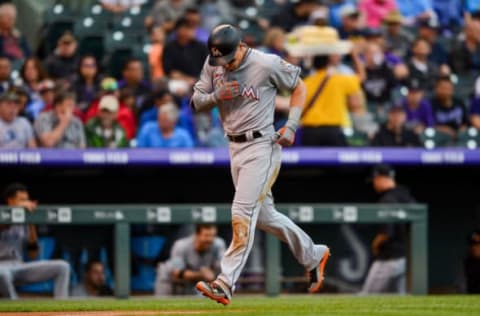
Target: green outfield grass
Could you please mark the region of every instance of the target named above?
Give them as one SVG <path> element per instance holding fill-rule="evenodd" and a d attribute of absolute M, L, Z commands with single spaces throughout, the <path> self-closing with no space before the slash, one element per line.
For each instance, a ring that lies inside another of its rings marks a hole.
<path fill-rule="evenodd" d="M 157 311 L 158 315 L 167 314 L 174 314 L 215 315 L 219 314 L 248 315 L 349 315 L 426 316 L 430 315 L 435 316 L 480 315 L 480 296 L 406 296 L 402 297 L 394 296 L 370 297 L 318 295 L 314 296 L 298 296 L 294 295 L 269 298 L 262 296 L 238 296 L 227 308 L 206 299 L 200 298 L 157 299 L 103 300 L 79 300 L 65 301 L 43 300 L 13 301 L 0 301 L 0 315 L 9 315 L 5 312 L 38 312 L 55 311 L 59 312 L 74 311 L 125 311 L 125 316 L 129 315 L 129 311 Z"/>

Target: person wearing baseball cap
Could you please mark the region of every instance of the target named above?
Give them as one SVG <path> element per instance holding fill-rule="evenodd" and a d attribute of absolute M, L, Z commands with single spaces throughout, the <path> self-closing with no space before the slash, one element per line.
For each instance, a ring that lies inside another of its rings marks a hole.
<path fill-rule="evenodd" d="M 388 293 L 405 294 L 406 290 L 406 246 L 407 236 L 405 224 L 387 224 L 382 226 L 373 240 L 371 245 L 373 255 L 375 259 L 370 268 L 361 291 L 364 294 L 373 294 Z M 397 184 L 395 171 L 389 164 L 378 164 L 373 167 L 370 179 L 374 190 L 378 195 L 378 203 L 392 204 L 405 203 L 416 203 L 415 199 L 406 187 Z"/>
<path fill-rule="evenodd" d="M 419 137 L 412 131 L 406 128 L 406 115 L 404 106 L 401 104 L 394 104 L 389 108 L 386 123 L 382 124 L 380 128 L 371 141 L 371 146 L 378 147 L 420 147 L 421 143 Z"/>
<path fill-rule="evenodd" d="M 128 147 L 129 143 L 126 137 L 126 133 L 124 129 L 119 123 L 117 117 L 119 109 L 119 101 L 114 95 L 105 95 L 100 100 L 97 116 L 88 121 L 85 127 L 86 138 L 88 147 L 103 148 L 117 148 Z"/>
<path fill-rule="evenodd" d="M 77 51 L 77 47 L 78 47 L 76 39 L 70 31 L 65 31 L 60 37 L 57 42 L 56 48 L 48 57 L 46 61 L 46 68 L 49 75 L 54 79 L 64 79 L 66 80 L 75 73 L 75 68 L 78 62 Z"/>
<path fill-rule="evenodd" d="M 29 148 L 36 148 L 36 143 L 32 127 L 29 121 L 23 117 L 19 117 L 19 100 L 17 95 L 14 92 L 8 91 L 0 94 L 0 148 L 16 149 Z"/>
<path fill-rule="evenodd" d="M 466 292 L 470 294 L 480 294 L 480 229 L 477 229 L 469 235 L 468 240 L 469 252 L 467 257 L 464 262 L 464 269 L 466 285 Z"/>
<path fill-rule="evenodd" d="M 447 65 L 448 61 L 448 54 L 443 44 L 439 42 L 438 37 L 440 30 L 440 26 L 437 18 L 429 17 L 429 18 L 418 19 L 418 36 L 426 40 L 430 43 L 431 47 L 431 53 L 428 60 L 438 65 Z"/>
<path fill-rule="evenodd" d="M 403 28 L 404 18 L 398 10 L 393 10 L 386 15 L 383 20 L 383 24 L 385 25 L 384 32 L 384 37 L 386 45 L 388 51 L 396 55 L 401 58 L 407 56 L 408 51 L 413 40 L 413 36 Z"/>
<path fill-rule="evenodd" d="M 353 4 L 349 4 L 342 7 L 340 11 L 341 24 L 338 30 L 340 38 L 346 40 L 346 39 L 353 40 L 357 40 L 363 37 L 362 31 L 360 27 L 360 12 L 357 7 Z"/>
<path fill-rule="evenodd" d="M 425 96 L 425 86 L 418 78 L 410 78 L 406 84 L 407 94 L 402 103 L 404 107 L 406 114 L 407 127 L 419 135 L 425 128 L 434 126 L 434 117 L 431 103 L 429 101 Z"/>

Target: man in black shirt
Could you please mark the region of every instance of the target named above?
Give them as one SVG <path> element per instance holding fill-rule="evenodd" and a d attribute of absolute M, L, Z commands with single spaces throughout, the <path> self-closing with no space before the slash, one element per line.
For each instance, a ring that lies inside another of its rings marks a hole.
<path fill-rule="evenodd" d="M 381 47 L 376 43 L 372 42 L 367 45 L 365 53 L 365 63 L 366 77 L 362 84 L 363 89 L 365 92 L 368 103 L 383 106 L 391 100 L 391 91 L 396 84 L 393 72 L 388 66 L 385 60 L 385 57 Z"/>
<path fill-rule="evenodd" d="M 172 79 L 186 81 L 190 87 L 194 85 L 199 76 L 208 53 L 206 46 L 195 39 L 196 26 L 185 18 L 181 18 L 176 22 L 175 33 L 175 37 L 166 44 L 163 53 L 163 65 L 165 73 Z"/>
<path fill-rule="evenodd" d="M 480 229 L 472 233 L 469 239 L 469 256 L 465 259 L 464 264 L 464 269 L 466 281 L 466 289 L 467 293 L 474 294 L 480 294 Z"/>
<path fill-rule="evenodd" d="M 383 293 L 394 293 L 403 294 L 406 290 L 406 251 L 405 249 L 406 237 L 405 225 L 397 224 L 388 224 L 382 226 L 372 243 L 372 251 L 375 258 L 363 286 L 362 292 L 366 294 Z M 388 165 L 381 164 L 376 166 L 373 171 L 372 178 L 373 189 L 379 194 L 379 203 L 388 203 L 392 204 L 403 203 L 414 203 L 415 199 L 412 197 L 407 189 L 398 185 L 395 180 L 395 171 Z"/>
<path fill-rule="evenodd" d="M 294 27 L 302 25 L 308 24 L 309 19 L 310 15 L 319 5 L 317 0 L 300 0 L 296 2 L 291 4 L 289 3 L 282 7 L 279 13 L 273 16 L 271 22 L 271 27 L 276 26 L 281 28 L 287 32 L 290 32 Z"/>
<path fill-rule="evenodd" d="M 389 110 L 387 122 L 381 126 L 379 130 L 372 139 L 371 146 L 382 147 L 418 147 L 422 145 L 417 135 L 412 131 L 406 128 L 405 124 L 406 122 L 406 116 L 405 109 L 400 105 L 393 105 Z"/>
<path fill-rule="evenodd" d="M 455 138 L 459 131 L 466 129 L 468 122 L 468 112 L 464 102 L 461 99 L 454 97 L 454 86 L 449 77 L 442 77 L 437 80 L 435 88 L 435 94 L 431 100 L 434 116 L 435 128 Z"/>

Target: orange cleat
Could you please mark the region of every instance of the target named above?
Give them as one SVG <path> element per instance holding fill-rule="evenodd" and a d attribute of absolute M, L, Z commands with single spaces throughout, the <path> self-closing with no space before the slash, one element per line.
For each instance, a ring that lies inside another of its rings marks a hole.
<path fill-rule="evenodd" d="M 323 284 L 325 267 L 330 256 L 330 252 L 329 248 L 327 248 L 324 255 L 323 256 L 318 265 L 318 266 L 309 272 L 310 282 L 311 284 L 309 290 L 310 293 L 314 293 L 318 292 L 321 288 Z"/>

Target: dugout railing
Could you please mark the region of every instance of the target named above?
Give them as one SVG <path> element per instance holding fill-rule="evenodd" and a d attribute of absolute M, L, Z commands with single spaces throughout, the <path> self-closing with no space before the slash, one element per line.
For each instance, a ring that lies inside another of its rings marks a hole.
<path fill-rule="evenodd" d="M 130 293 L 130 266 L 131 262 L 130 235 L 130 224 L 157 224 L 161 225 L 178 224 L 186 224 L 208 222 L 219 224 L 229 224 L 231 219 L 230 206 L 226 204 L 192 205 L 182 205 L 76 205 L 72 206 L 42 205 L 33 213 L 28 212 L 22 208 L 11 208 L 0 205 L 0 224 L 22 224 L 27 223 L 38 224 L 81 225 L 109 224 L 114 225 L 114 240 L 115 294 L 117 298 L 127 298 Z M 396 205 L 362 204 L 355 205 L 305 204 L 277 204 L 277 209 L 299 224 L 333 224 L 354 223 L 363 224 L 406 223 L 410 224 L 409 255 L 410 290 L 412 294 L 422 295 L 428 293 L 428 270 L 427 266 L 428 256 L 428 211 L 426 205 L 420 204 Z M 265 245 L 265 284 L 266 294 L 272 296 L 278 295 L 281 290 L 281 248 L 280 241 L 270 234 L 266 234 Z"/>

